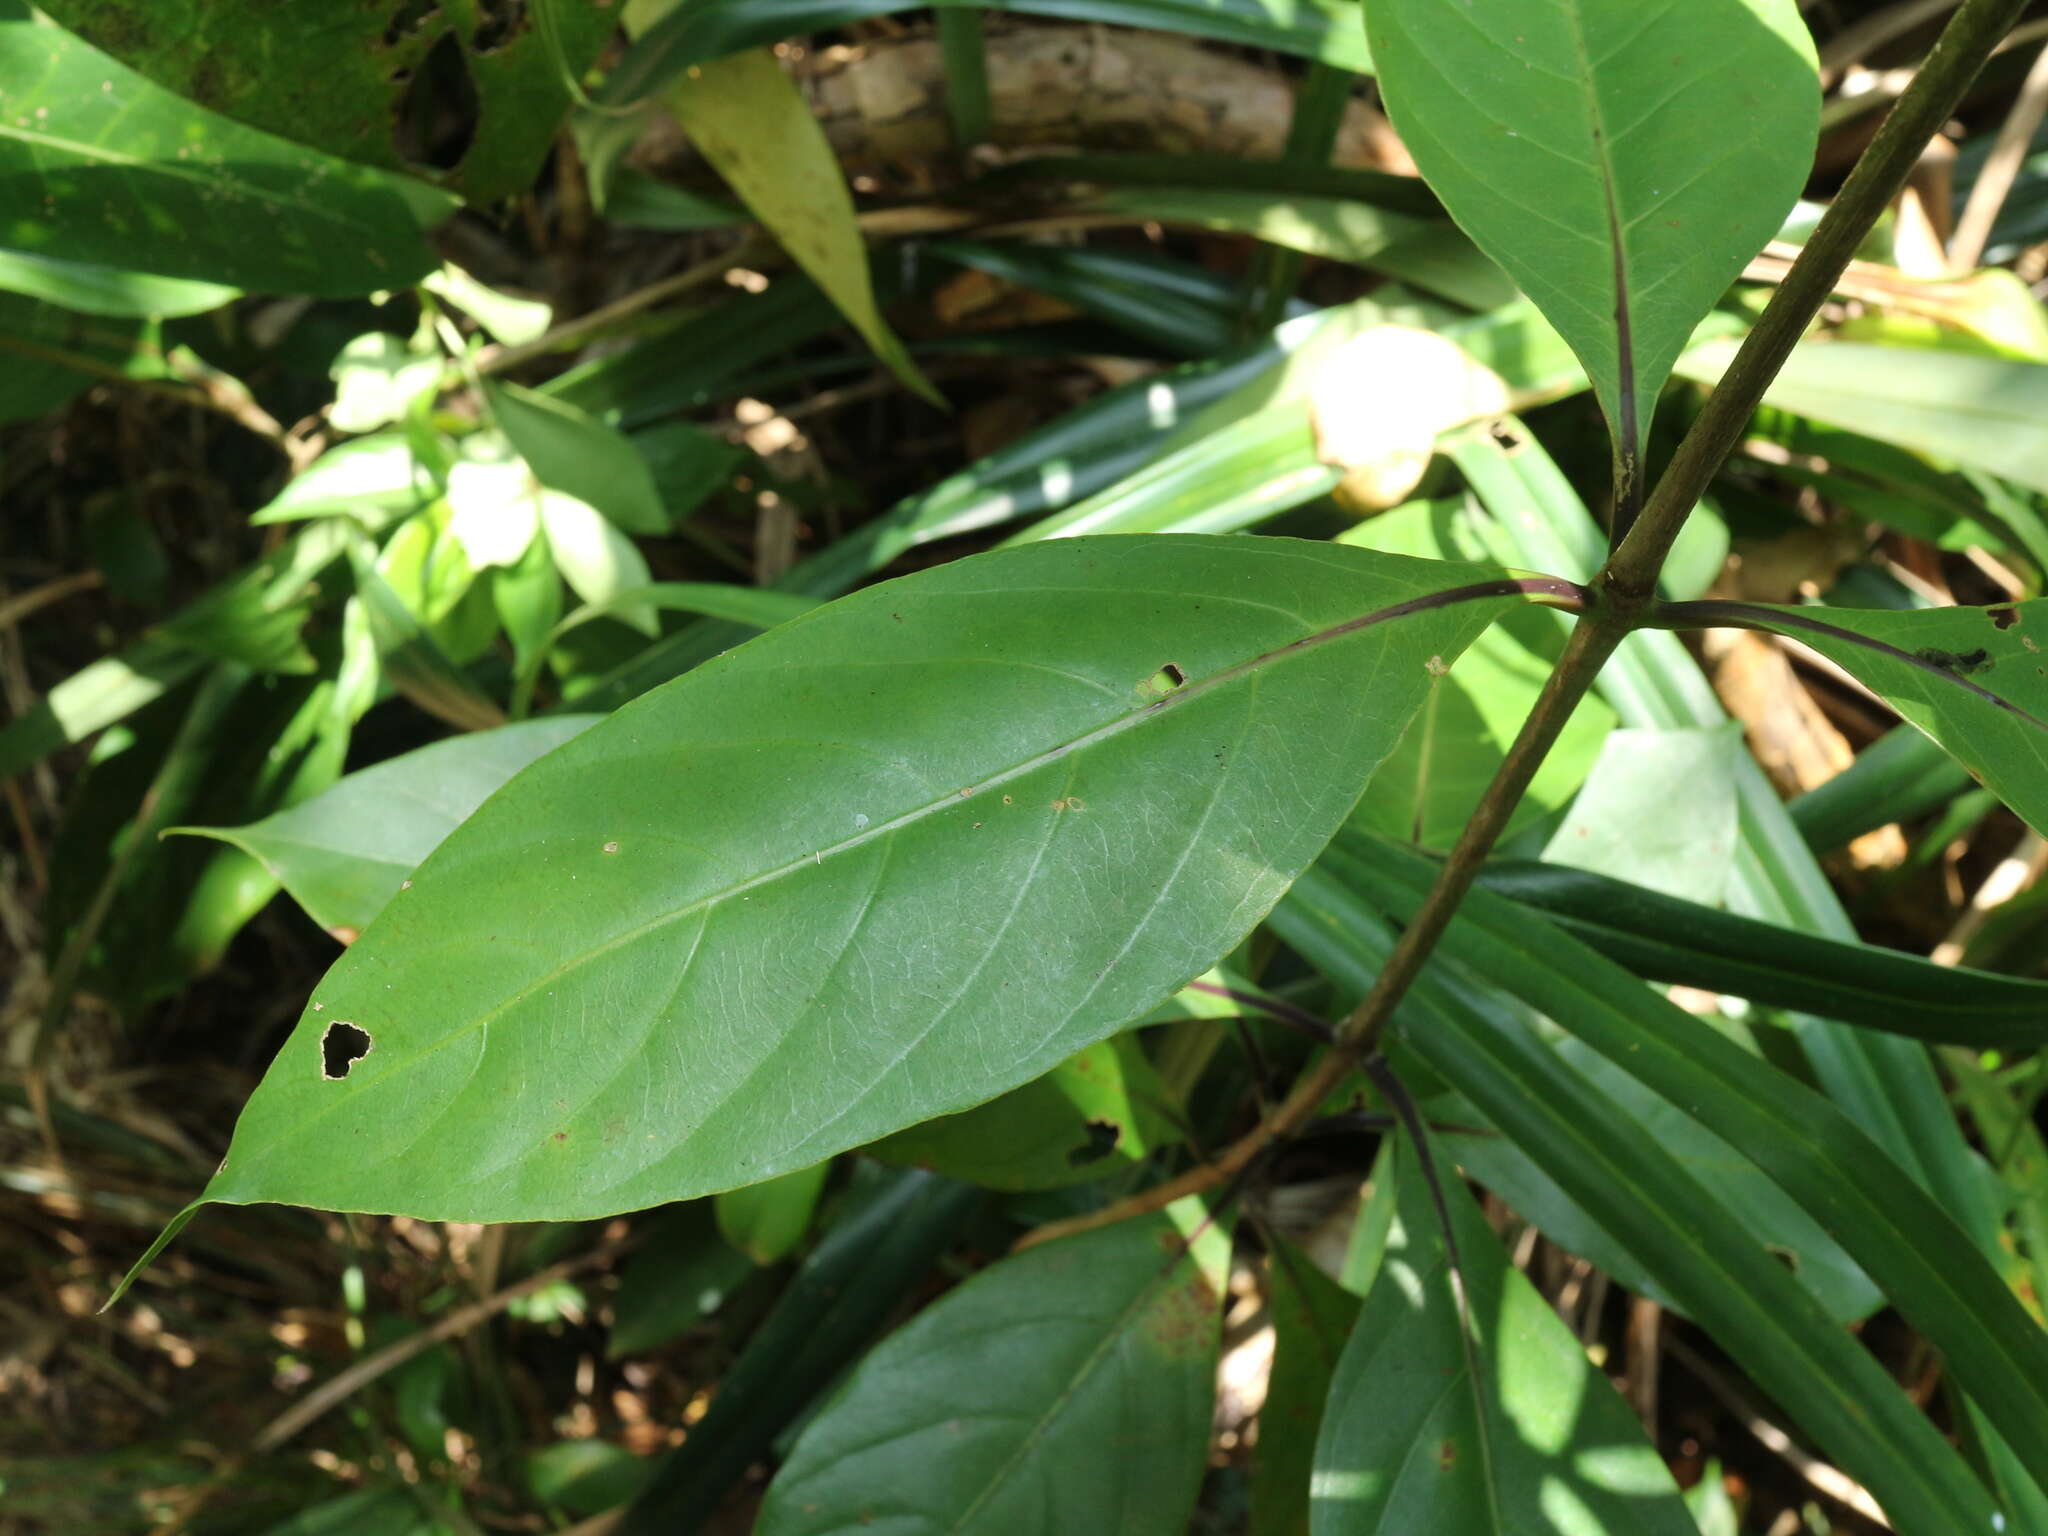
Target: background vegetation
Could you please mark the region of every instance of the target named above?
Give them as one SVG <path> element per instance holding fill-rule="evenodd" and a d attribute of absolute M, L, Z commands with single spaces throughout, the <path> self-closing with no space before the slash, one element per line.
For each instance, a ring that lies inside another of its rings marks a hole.
<path fill-rule="evenodd" d="M 1464 823 L 1564 642 L 1551 613 L 1520 609 L 1429 682 L 1427 702 L 1336 843 L 1208 982 L 966 1122 L 935 1122 L 765 1184 L 602 1221 L 495 1224 L 216 1206 L 103 1314 L 116 1281 L 221 1163 L 236 1117 L 324 973 L 446 834 L 510 774 L 615 709 L 826 599 L 999 545 L 1081 533 L 1262 533 L 1589 577 L 1614 486 L 1602 414 L 1575 353 L 1446 215 L 1381 110 L 1357 9 L 1340 1 L 1034 0 L 993 13 L 856 3 L 400 4 L 366 7 L 0 2 L 0 479 L 5 1083 L 0 1083 L 0 1530 L 306 1533 L 611 1530 L 633 1498 L 650 1529 L 751 1530 L 779 1466 L 767 1530 L 793 1530 L 850 1431 L 819 1410 L 874 1345 L 858 1426 L 959 1368 L 918 1327 L 972 1275 L 997 1316 L 1051 1284 L 1052 1248 L 994 1265 L 1024 1231 L 1099 1210 L 1241 1136 L 1309 1058 L 1311 1026 L 1353 1003 L 1431 867 Z M 1440 1035 L 1479 1042 L 1508 985 L 1552 1017 L 1599 1012 L 1585 960 L 1497 973 L 1535 909 L 1862 1124 L 1987 1246 L 2011 1302 L 2040 1321 L 2048 1242 L 2040 1029 L 2048 1018 L 2048 844 L 1835 660 L 1752 629 L 1632 640 L 1544 765 L 1476 904 Z M 2018 614 L 2048 574 L 2046 19 L 2027 19 L 1990 64 L 1774 386 L 1665 571 L 1671 598 L 1911 613 L 1960 602 Z M 1599 1437 L 1642 1426 L 1704 1532 L 1872 1531 L 1879 1508 L 1722 1329 L 1697 1323 L 1651 1255 L 1709 1216 L 1666 1201 L 1660 1233 L 1622 1235 L 1529 1158 L 1470 1084 L 1402 1066 L 1482 1205 L 1453 1212 L 1473 1292 L 1507 1315 L 1529 1283 L 1578 1343 L 1525 1369 L 1570 1394 L 1585 1357 L 1622 1395 L 1553 1411 Z M 1221 1348 L 1150 1384 L 1128 1486 L 1172 1506 L 1175 1444 L 1204 1444 L 1191 1530 L 1305 1530 L 1310 1455 L 1345 1331 L 1402 1331 L 1372 1275 L 1437 1227 L 1422 1180 L 1395 1176 L 1390 1102 L 1358 1082 L 1312 1129 L 1230 1188 L 1247 1219 L 1187 1258 L 1221 1289 Z M 1939 1339 L 1792 1199 L 1759 1144 L 1716 1136 L 1583 1046 L 1526 1030 L 1591 1116 L 1662 1145 L 1741 1216 L 1742 1230 L 2022 1512 L 2048 1509 L 1949 1374 L 1977 1334 Z M 1700 329 L 1646 414 L 1649 462 L 1661 465 L 1946 16 L 1941 4 L 1835 0 L 1807 6 L 1826 94 L 1804 201 Z M 1101 1293 L 1176 1316 L 1143 1256 L 1101 1262 Z M 1816 1016 L 1921 1036 L 1895 1056 Z M 1327 1422 L 1366 1436 L 1374 1413 L 1337 1395 Z M 1795 1361 L 1828 1397 L 1828 1355 Z"/>

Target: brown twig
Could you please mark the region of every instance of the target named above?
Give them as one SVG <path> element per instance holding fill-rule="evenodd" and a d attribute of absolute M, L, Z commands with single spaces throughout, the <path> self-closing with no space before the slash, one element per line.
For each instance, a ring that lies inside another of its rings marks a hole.
<path fill-rule="evenodd" d="M 725 272 L 756 258 L 757 253 L 750 241 L 739 245 L 628 294 L 614 302 L 554 327 L 533 341 L 516 346 L 484 349 L 475 359 L 478 373 L 487 376 L 508 371 L 536 358 L 573 347 L 621 325 L 664 302 L 721 278 Z"/>
<path fill-rule="evenodd" d="M 514 1302 L 572 1274 L 601 1265 L 632 1246 L 632 1237 L 611 1240 L 583 1255 L 554 1264 L 487 1297 L 454 1310 L 429 1327 L 386 1346 L 345 1369 L 281 1414 L 253 1439 L 253 1449 L 260 1453 L 272 1451 L 363 1388 L 436 1344 L 463 1333 L 494 1316 Z"/>
<path fill-rule="evenodd" d="M 62 576 L 18 595 L 0 601 L 0 628 L 16 625 L 41 609 L 81 592 L 96 588 L 103 583 L 102 573 L 95 568 Z"/>

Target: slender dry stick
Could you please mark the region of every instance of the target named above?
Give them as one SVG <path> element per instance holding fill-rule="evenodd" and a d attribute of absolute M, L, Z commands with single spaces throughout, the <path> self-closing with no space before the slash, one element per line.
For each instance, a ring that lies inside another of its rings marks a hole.
<path fill-rule="evenodd" d="M 635 1241 L 629 1236 L 604 1243 L 587 1253 L 557 1263 L 487 1297 L 454 1310 L 431 1325 L 363 1358 L 308 1394 L 256 1435 L 252 1443 L 258 1453 L 274 1450 L 356 1392 L 432 1346 L 470 1330 L 518 1300 L 568 1276 L 602 1264 L 624 1252 Z"/>
<path fill-rule="evenodd" d="M 2048 110 L 2048 46 L 2037 55 L 1970 194 L 1948 249 L 1949 266 L 1958 275 L 1970 273 L 1979 264 L 1995 223 L 2016 180 L 2034 136 Z"/>
<path fill-rule="evenodd" d="M 535 340 L 516 346 L 484 351 L 476 359 L 477 370 L 485 376 L 502 373 L 541 356 L 579 344 L 627 322 L 664 301 L 721 278 L 725 272 L 757 257 L 758 247 L 750 240 L 637 290 L 608 305 L 557 326 Z"/>
<path fill-rule="evenodd" d="M 1858 63 L 1895 38 L 1955 7 L 1957 0 L 1901 0 L 1846 27 L 1818 51 L 1824 81 Z"/>
<path fill-rule="evenodd" d="M 1771 380 L 1830 293 L 1856 248 L 1905 181 L 1925 144 L 1951 112 L 2028 0 L 1966 0 L 1905 95 L 1886 121 L 1783 282 L 1667 469 L 1641 515 L 1594 582 L 1595 603 L 1582 615 L 1524 725 L 1423 902 L 1390 953 L 1366 998 L 1340 1025 L 1337 1041 L 1276 1110 L 1214 1160 L 1096 1212 L 1036 1228 L 1019 1241 L 1018 1248 L 1155 1210 L 1178 1198 L 1215 1187 L 1248 1166 L 1261 1152 L 1306 1124 L 1358 1063 L 1372 1053 L 1397 1006 L 1416 980 L 1555 739 L 1613 651 L 1654 601 L 1656 579 L 1677 532 L 1735 444 Z"/>

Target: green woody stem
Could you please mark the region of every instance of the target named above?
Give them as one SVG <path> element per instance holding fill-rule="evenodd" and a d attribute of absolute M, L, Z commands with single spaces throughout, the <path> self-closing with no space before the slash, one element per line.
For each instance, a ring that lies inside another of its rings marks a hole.
<path fill-rule="evenodd" d="M 1086 1216 L 1042 1226 L 1027 1235 L 1022 1246 L 1161 1208 L 1175 1199 L 1215 1187 L 1239 1173 L 1276 1141 L 1306 1126 L 1351 1071 L 1376 1052 L 1384 1029 L 1423 968 L 1573 710 L 1590 690 L 1608 657 L 1654 605 L 1657 577 L 1683 523 L 1737 441 L 1769 384 L 1832 291 L 1853 253 L 1899 190 L 1925 147 L 1952 112 L 2028 0 L 1966 0 L 1893 110 L 1792 267 L 1635 521 L 1593 584 L 1592 596 L 1532 711 L 1415 916 L 1403 932 L 1365 1000 L 1340 1024 L 1334 1044 L 1258 1127 L 1206 1164 Z"/>

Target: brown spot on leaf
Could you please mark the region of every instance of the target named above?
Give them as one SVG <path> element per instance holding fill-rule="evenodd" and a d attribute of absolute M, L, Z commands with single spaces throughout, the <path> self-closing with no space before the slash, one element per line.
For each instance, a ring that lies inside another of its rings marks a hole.
<path fill-rule="evenodd" d="M 502 46 L 530 24 L 526 0 L 482 0 L 478 6 L 479 20 L 472 37 L 472 45 L 478 53 L 488 53 Z"/>
<path fill-rule="evenodd" d="M 385 47 L 393 47 L 406 38 L 416 33 L 437 14 L 440 8 L 438 0 L 405 0 L 394 7 L 384 32 L 382 41 Z"/>
<path fill-rule="evenodd" d="M 1199 1269 L 1191 1265 L 1188 1277 L 1165 1291 L 1149 1314 L 1147 1326 L 1152 1340 L 1169 1358 L 1201 1355 L 1212 1348 L 1218 1324 L 1219 1298 Z M 1177 1253 L 1183 1251 L 1186 1244 L 1177 1232 L 1164 1233 L 1167 1248 Z"/>
<path fill-rule="evenodd" d="M 1455 1466 L 1458 1460 L 1458 1451 L 1455 1441 L 1447 1439 L 1440 1443 L 1438 1451 L 1438 1460 L 1440 1468 L 1448 1471 Z"/>
<path fill-rule="evenodd" d="M 1991 670 L 1995 664 L 1991 659 L 1987 650 L 1981 647 L 1971 651 L 1960 653 L 1929 647 L 1915 651 L 1914 655 L 1917 660 L 1955 675 L 1967 675 Z"/>
<path fill-rule="evenodd" d="M 1988 609 L 1988 615 L 1995 627 L 2002 631 L 2013 628 L 2021 622 L 2021 617 L 2016 606 L 2007 606 Z"/>
<path fill-rule="evenodd" d="M 1067 1153 L 1067 1162 L 1074 1167 L 1082 1167 L 1108 1157 L 1114 1151 L 1121 1139 L 1121 1128 L 1112 1122 L 1099 1119 L 1088 1121 L 1083 1129 L 1087 1140 Z"/>

